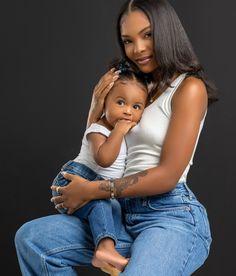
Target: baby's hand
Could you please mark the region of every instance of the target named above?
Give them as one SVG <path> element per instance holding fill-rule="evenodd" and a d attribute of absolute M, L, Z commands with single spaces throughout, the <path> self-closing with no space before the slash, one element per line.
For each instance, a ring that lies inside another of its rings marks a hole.
<path fill-rule="evenodd" d="M 122 119 L 118 121 L 117 122 L 115 126 L 115 129 L 120 132 L 124 135 L 126 135 L 130 129 L 134 127 L 136 124 L 136 123 L 129 120 Z"/>

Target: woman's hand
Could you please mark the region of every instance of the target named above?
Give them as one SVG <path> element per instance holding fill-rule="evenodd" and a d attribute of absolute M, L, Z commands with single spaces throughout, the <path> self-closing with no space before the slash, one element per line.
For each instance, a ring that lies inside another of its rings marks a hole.
<path fill-rule="evenodd" d="M 55 204 L 55 208 L 66 208 L 68 209 L 67 214 L 71 214 L 89 202 L 92 198 L 90 195 L 91 191 L 89 183 L 87 180 L 79 176 L 70 174 L 64 172 L 63 175 L 66 179 L 71 181 L 68 185 L 63 187 L 59 186 L 51 186 L 52 190 L 57 192 L 61 195 L 60 196 L 52 197 L 51 200 Z"/>
<path fill-rule="evenodd" d="M 115 71 L 115 68 L 112 68 L 112 69 L 102 76 L 98 83 L 95 87 L 93 93 L 88 119 L 87 123 L 87 127 L 88 127 L 93 123 L 98 121 L 101 117 L 103 112 L 104 104 L 105 99 L 108 93 L 111 89 L 113 86 L 115 82 L 119 77 L 120 70 Z"/>

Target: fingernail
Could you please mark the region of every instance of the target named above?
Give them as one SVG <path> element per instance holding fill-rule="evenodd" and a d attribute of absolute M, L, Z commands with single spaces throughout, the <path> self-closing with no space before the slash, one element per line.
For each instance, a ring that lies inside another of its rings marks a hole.
<path fill-rule="evenodd" d="M 114 72 L 115 70 L 115 68 L 110 69 L 111 72 Z"/>
<path fill-rule="evenodd" d="M 109 85 L 109 87 L 112 87 L 114 84 L 114 82 L 111 82 Z"/>
<path fill-rule="evenodd" d="M 62 171 L 61 174 L 64 176 L 66 172 Z"/>
<path fill-rule="evenodd" d="M 114 72 L 114 74 L 118 74 L 118 76 L 121 72 L 121 70 L 118 70 Z"/>
<path fill-rule="evenodd" d="M 117 80 L 119 77 L 119 75 L 115 75 L 114 77 L 113 75 L 113 80 Z"/>

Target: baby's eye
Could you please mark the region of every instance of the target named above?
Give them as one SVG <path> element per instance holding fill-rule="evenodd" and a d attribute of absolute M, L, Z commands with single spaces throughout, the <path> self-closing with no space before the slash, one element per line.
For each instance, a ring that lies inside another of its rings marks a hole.
<path fill-rule="evenodd" d="M 141 108 L 141 106 L 137 104 L 132 107 L 136 110 L 140 110 Z"/>
<path fill-rule="evenodd" d="M 118 99 L 117 104 L 122 106 L 126 103 L 122 100 L 119 100 Z"/>

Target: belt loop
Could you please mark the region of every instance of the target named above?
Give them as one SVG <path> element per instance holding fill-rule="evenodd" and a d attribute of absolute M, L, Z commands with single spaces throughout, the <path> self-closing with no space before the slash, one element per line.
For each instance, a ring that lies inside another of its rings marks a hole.
<path fill-rule="evenodd" d="M 142 200 L 142 206 L 146 207 L 147 205 L 147 201 L 148 201 L 147 197 L 143 197 Z"/>
<path fill-rule="evenodd" d="M 188 186 L 186 182 L 184 182 L 184 185 L 189 194 L 189 199 L 192 200 L 193 196 L 192 197 L 192 192 Z"/>

